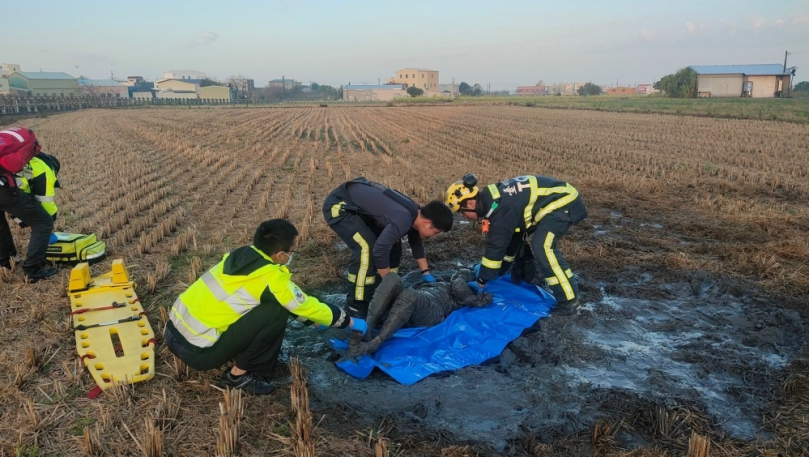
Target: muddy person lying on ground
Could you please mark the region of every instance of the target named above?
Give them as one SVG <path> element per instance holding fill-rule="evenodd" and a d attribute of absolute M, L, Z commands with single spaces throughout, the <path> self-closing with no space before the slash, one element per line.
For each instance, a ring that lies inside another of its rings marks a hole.
<path fill-rule="evenodd" d="M 352 332 L 347 356 L 352 357 L 373 353 L 401 327 L 430 327 L 440 324 L 455 310 L 466 306 L 481 307 L 489 305 L 492 301 L 492 295 L 488 293 L 476 295 L 467 284 L 474 279 L 474 273 L 469 270 L 461 270 L 452 276 L 450 282 L 422 283 L 410 288 L 406 288 L 398 274 L 392 272 L 387 274 L 377 289 L 369 307 L 367 319 L 368 329 L 364 336 L 359 332 Z M 377 335 L 372 337 L 373 328 L 379 320 L 384 320 L 382 326 Z"/>

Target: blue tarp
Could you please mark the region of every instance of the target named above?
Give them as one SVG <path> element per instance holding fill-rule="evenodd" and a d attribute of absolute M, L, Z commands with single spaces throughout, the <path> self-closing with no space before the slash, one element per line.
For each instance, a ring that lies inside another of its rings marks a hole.
<path fill-rule="evenodd" d="M 411 385 L 432 374 L 480 364 L 499 355 L 508 343 L 519 337 L 523 330 L 531 326 L 539 319 L 549 315 L 556 302 L 552 295 L 534 285 L 526 284 L 514 285 L 508 275 L 487 283 L 486 292 L 493 294 L 493 304 L 484 308 L 463 308 L 455 311 L 441 324 L 428 328 L 409 328 L 399 330 L 373 354 L 363 356 L 355 361 L 345 360 L 335 363 L 339 368 L 354 377 L 364 380 L 376 366 L 402 384 Z M 330 339 L 331 346 L 338 350 L 345 350 L 348 346 L 346 340 Z"/>

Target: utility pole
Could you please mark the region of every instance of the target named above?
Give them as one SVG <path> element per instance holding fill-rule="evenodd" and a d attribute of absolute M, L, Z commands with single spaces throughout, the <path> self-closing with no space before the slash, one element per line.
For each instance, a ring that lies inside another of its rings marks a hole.
<path fill-rule="evenodd" d="M 787 64 L 787 57 L 789 53 L 788 51 L 785 51 L 785 57 L 783 70 L 784 74 L 786 72 Z"/>
<path fill-rule="evenodd" d="M 487 95 L 490 95 L 490 84 L 491 86 L 490 82 L 488 83 L 487 84 Z"/>
<path fill-rule="evenodd" d="M 285 82 L 285 78 L 286 77 L 282 76 L 282 100 L 286 99 L 285 98 L 285 86 L 286 88 Z"/>

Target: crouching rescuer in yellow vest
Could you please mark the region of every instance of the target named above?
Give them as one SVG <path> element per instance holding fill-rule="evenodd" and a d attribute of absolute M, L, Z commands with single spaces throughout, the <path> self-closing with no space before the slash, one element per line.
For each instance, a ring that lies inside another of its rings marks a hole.
<path fill-rule="evenodd" d="M 348 327 L 365 333 L 366 325 L 363 320 L 349 317 L 342 309 L 322 302 L 305 294 L 290 280 L 291 274 L 287 266 L 295 251 L 298 232 L 290 222 L 281 218 L 262 222 L 255 232 L 252 246 L 244 246 L 225 255 L 222 260 L 191 285 L 173 304 L 165 333 L 165 340 L 171 352 L 192 368 L 200 371 L 217 368 L 233 359 L 234 365 L 223 372 L 219 382 L 220 387 L 238 388 L 257 395 L 270 394 L 275 388 L 273 383 L 264 378 L 274 371 L 282 344 L 288 318 L 293 317 L 302 322 L 340 328 Z"/>
<path fill-rule="evenodd" d="M 472 221 L 482 218 L 482 227 L 487 236 L 485 250 L 475 282 L 469 285 L 482 290 L 486 282 L 512 270 L 512 275 L 521 274 L 525 280 L 531 282 L 534 274 L 526 274 L 532 268 L 534 260 L 557 301 L 557 305 L 554 312 L 561 315 L 573 314 L 580 308 L 577 281 L 557 246 L 558 242 L 570 228 L 586 218 L 587 210 L 577 190 L 569 184 L 546 176 L 534 175 L 520 176 L 478 189 L 475 175 L 467 174 L 463 180 L 452 184 L 447 191 L 446 202 L 450 208 Z M 522 263 L 519 273 L 515 261 Z"/>

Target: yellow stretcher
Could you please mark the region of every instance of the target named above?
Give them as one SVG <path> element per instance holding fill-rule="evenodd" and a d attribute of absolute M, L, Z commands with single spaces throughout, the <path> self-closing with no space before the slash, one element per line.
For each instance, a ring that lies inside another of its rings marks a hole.
<path fill-rule="evenodd" d="M 83 362 L 101 389 L 109 388 L 116 382 L 134 383 L 149 380 L 155 376 L 155 336 L 134 289 L 136 284 L 130 280 L 122 259 L 115 259 L 112 264 L 111 272 L 91 278 L 89 263 L 80 263 L 72 269 L 68 286 L 77 350 Z"/>

